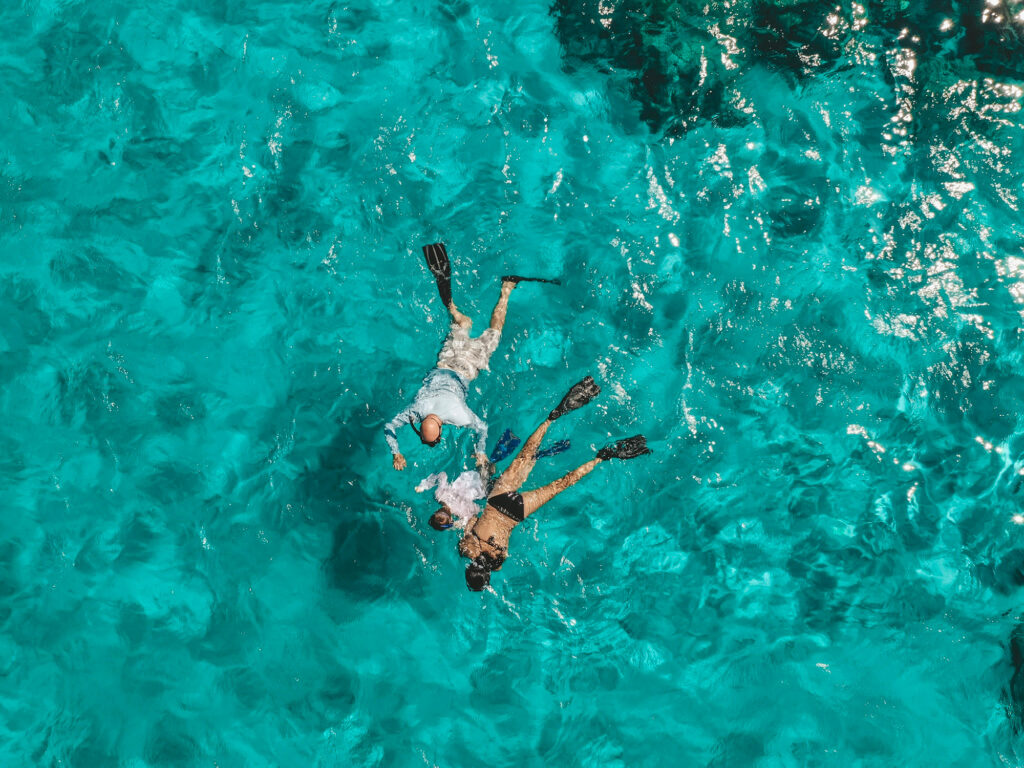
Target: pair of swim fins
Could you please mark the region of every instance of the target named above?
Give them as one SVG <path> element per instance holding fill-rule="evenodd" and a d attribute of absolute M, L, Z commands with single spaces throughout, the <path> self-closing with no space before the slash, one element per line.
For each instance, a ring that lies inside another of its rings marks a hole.
<path fill-rule="evenodd" d="M 490 465 L 489 478 L 487 485 L 488 494 L 492 491 L 500 476 L 495 466 L 498 462 L 510 456 L 521 443 L 521 439 L 514 434 L 511 429 L 507 428 L 499 439 L 489 458 Z M 570 448 L 570 442 L 563 439 L 538 450 L 534 456 L 536 460 L 559 454 Z"/>
<path fill-rule="evenodd" d="M 452 302 L 450 261 L 444 243 L 436 243 L 423 246 L 424 256 L 429 270 L 435 278 L 439 294 L 445 306 L 450 306 Z M 517 283 L 527 281 L 549 283 L 557 285 L 561 284 L 559 280 L 515 275 L 502 276 L 502 282 L 508 282 Z"/>
<path fill-rule="evenodd" d="M 496 463 L 510 456 L 521 443 L 521 439 L 514 434 L 511 429 L 507 428 L 499 439 L 489 458 L 492 463 Z M 569 449 L 571 443 L 567 440 L 560 440 L 548 446 L 540 449 L 535 454 L 535 458 L 539 459 L 559 454 Z"/>
<path fill-rule="evenodd" d="M 550 412 L 549 419 L 553 421 L 568 413 L 584 406 L 600 393 L 600 388 L 591 376 L 588 376 L 573 386 L 555 409 Z M 652 452 L 647 446 L 645 436 L 637 435 L 632 437 L 621 439 L 600 449 L 597 453 L 597 458 L 602 460 L 615 459 L 627 460 L 648 454 Z"/>

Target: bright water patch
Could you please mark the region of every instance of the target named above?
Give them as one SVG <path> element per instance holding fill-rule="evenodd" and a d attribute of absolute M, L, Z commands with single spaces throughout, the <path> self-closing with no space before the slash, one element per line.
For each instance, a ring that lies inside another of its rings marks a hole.
<path fill-rule="evenodd" d="M 1020 349 L 1024 270 L 1020 216 L 1021 76 L 1017 3 L 902 9 L 896 4 L 619 4 L 395 3 L 37 2 L 3 6 L 0 174 L 3 525 L 0 564 L 0 753 L 4 765 L 138 766 L 701 765 L 982 765 L 1019 762 L 1022 685 L 1011 662 L 1024 568 Z M 455 436 L 431 453 L 402 436 L 411 468 L 395 474 L 380 430 L 431 366 L 446 324 L 418 246 L 442 238 L 450 245 L 460 306 L 484 324 L 504 272 L 561 276 L 563 288 L 525 284 L 514 292 L 503 345 L 470 394 L 497 434 L 508 425 L 524 436 L 572 382 L 591 371 L 605 389 L 600 399 L 551 430 L 574 448 L 538 465 L 533 483 L 547 482 L 613 437 L 646 432 L 656 453 L 645 460 L 602 467 L 514 533 L 510 560 L 484 596 L 467 593 L 453 538 L 425 525 L 433 505 L 411 490 L 428 471 L 460 469 Z"/>

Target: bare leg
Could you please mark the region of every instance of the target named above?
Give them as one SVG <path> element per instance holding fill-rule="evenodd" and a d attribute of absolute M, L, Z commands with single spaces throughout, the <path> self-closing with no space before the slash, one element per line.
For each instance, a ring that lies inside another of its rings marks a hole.
<path fill-rule="evenodd" d="M 526 492 L 522 494 L 524 506 L 524 516 L 530 516 L 546 503 L 563 491 L 575 484 L 594 469 L 602 460 L 595 458 L 573 470 L 561 478 L 537 489 Z"/>
<path fill-rule="evenodd" d="M 530 436 L 506 471 L 500 477 L 489 495 L 493 496 L 511 491 L 518 490 L 525 481 L 536 462 L 536 455 L 545 434 L 552 422 L 549 418 L 543 422 Z"/>
<path fill-rule="evenodd" d="M 509 297 L 516 284 L 515 282 L 503 281 L 501 287 L 501 293 L 498 301 L 494 308 L 490 321 L 490 328 L 500 332 L 505 322 Z"/>
<path fill-rule="evenodd" d="M 451 315 L 453 322 L 463 328 L 468 329 L 472 326 L 472 321 L 470 318 L 459 311 L 453 301 L 448 305 L 448 309 Z"/>

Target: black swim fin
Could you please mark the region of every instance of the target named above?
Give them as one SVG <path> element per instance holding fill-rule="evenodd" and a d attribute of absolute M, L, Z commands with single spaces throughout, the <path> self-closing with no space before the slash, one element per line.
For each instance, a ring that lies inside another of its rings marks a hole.
<path fill-rule="evenodd" d="M 614 444 L 604 447 L 597 452 L 597 458 L 604 460 L 614 458 L 626 460 L 652 453 L 646 444 L 646 438 L 642 435 L 638 435 L 633 437 L 618 440 Z"/>
<path fill-rule="evenodd" d="M 526 281 L 533 282 L 538 282 L 561 285 L 560 280 L 535 277 L 528 277 L 516 275 L 506 275 L 501 278 L 502 282 L 508 282 L 517 283 Z"/>
<path fill-rule="evenodd" d="M 445 246 L 442 242 L 423 246 L 423 251 L 428 268 L 435 278 L 441 299 L 446 307 L 452 305 L 451 280 L 451 274 L 450 263 Z"/>
<path fill-rule="evenodd" d="M 550 412 L 549 419 L 554 420 L 568 413 L 585 405 L 600 393 L 600 388 L 594 381 L 592 377 L 588 375 L 584 379 L 573 386 L 555 409 Z"/>

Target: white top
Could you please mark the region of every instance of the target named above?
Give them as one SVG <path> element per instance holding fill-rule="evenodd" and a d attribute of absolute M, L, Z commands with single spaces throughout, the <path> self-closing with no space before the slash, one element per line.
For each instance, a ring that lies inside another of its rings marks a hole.
<path fill-rule="evenodd" d="M 413 402 L 399 413 L 385 427 L 385 437 L 393 455 L 400 453 L 396 431 L 411 421 L 421 422 L 428 414 L 436 414 L 444 424 L 469 428 L 475 432 L 477 437 L 475 449 L 477 453 L 486 453 L 487 425 L 466 404 L 467 386 L 460 376 L 452 370 L 435 368 L 426 377 Z"/>
<path fill-rule="evenodd" d="M 469 328 L 453 322 L 438 358 L 437 366 L 429 372 L 411 404 L 404 409 L 385 425 L 385 437 L 393 456 L 400 453 L 396 431 L 411 421 L 420 421 L 430 413 L 437 415 L 444 424 L 469 428 L 477 434 L 475 453 L 486 453 L 487 425 L 466 404 L 468 383 L 475 379 L 481 370 L 486 370 L 491 357 L 500 342 L 500 330 L 488 328 L 477 338 L 469 338 Z"/>
<path fill-rule="evenodd" d="M 448 507 L 453 516 L 455 528 L 464 528 L 469 521 L 478 515 L 480 510 L 476 502 L 486 497 L 486 487 L 479 472 L 468 470 L 461 473 L 453 482 L 449 483 L 446 472 L 432 474 L 423 480 L 416 488 L 416 492 L 423 492 L 436 486 L 435 499 Z"/>

